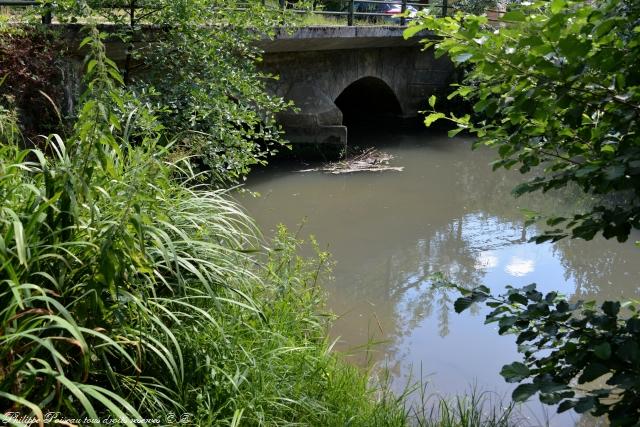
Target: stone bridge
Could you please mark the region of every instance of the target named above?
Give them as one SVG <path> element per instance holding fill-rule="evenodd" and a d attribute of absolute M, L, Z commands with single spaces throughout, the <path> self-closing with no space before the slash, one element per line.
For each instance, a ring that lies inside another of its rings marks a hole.
<path fill-rule="evenodd" d="M 259 42 L 265 53 L 262 65 L 264 70 L 279 76 L 279 80 L 271 81 L 268 90 L 295 103 L 297 109 L 279 114 L 278 119 L 286 132 L 287 139 L 294 143 L 344 144 L 347 140 L 347 125 L 366 119 L 378 121 L 390 121 L 417 117 L 419 111 L 425 109 L 428 96 L 447 87 L 454 68 L 446 57 L 435 59 L 432 49 L 424 52 L 419 40 L 428 34 L 404 40 L 402 27 L 361 26 L 336 27 L 305 27 L 290 33 L 282 30 L 272 39 Z M 75 95 L 78 91 L 82 67 L 81 52 L 71 49 L 80 55 L 69 67 L 68 103 L 68 110 L 72 111 Z M 116 38 L 107 41 L 109 57 L 122 63 L 126 55 L 126 45 Z M 69 45 L 75 47 L 82 38 L 81 25 L 67 24 L 62 27 Z M 146 44 L 162 30 L 148 27 Z M 117 31 L 116 27 L 105 25 L 103 31 Z"/>
<path fill-rule="evenodd" d="M 365 119 L 380 121 L 417 117 L 419 111 L 425 109 L 428 96 L 448 86 L 453 70 L 451 62 L 446 58 L 435 58 L 432 50 L 424 51 L 419 43 L 420 37 L 404 40 L 400 27 L 307 27 L 290 34 L 282 32 L 273 40 L 260 42 L 265 51 L 263 69 L 281 77 L 270 84 L 270 91 L 294 102 L 298 110 L 281 113 L 277 118 L 286 131 L 288 140 L 294 143 L 325 143 L 344 144 L 347 139 L 347 125 Z"/>

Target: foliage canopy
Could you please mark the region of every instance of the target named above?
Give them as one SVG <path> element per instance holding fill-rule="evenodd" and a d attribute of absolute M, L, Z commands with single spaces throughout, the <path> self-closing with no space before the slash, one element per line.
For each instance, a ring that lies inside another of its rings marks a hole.
<path fill-rule="evenodd" d="M 545 223 L 552 228 L 534 240 L 538 243 L 570 236 L 590 240 L 600 231 L 604 237 L 625 241 L 633 229 L 640 229 L 640 69 L 640 3 L 630 0 L 584 1 L 555 0 L 512 6 L 498 25 L 490 26 L 486 17 L 460 14 L 441 20 L 424 15 L 406 32 L 407 37 L 428 28 L 442 39 L 426 41 L 427 46 L 434 45 L 438 55 L 446 54 L 466 71 L 464 80 L 449 97 L 458 96 L 471 102 L 474 114 L 458 117 L 434 111 L 426 119 L 426 125 L 445 118 L 458 125 L 450 134 L 466 130 L 478 135 L 477 143 L 497 148 L 500 158 L 494 162 L 494 168 L 518 167 L 521 173 L 534 176 L 513 190 L 516 195 L 540 190 L 547 191 L 575 183 L 584 193 L 595 196 L 598 204 L 585 212 L 576 212 L 571 218 L 551 217 Z M 636 305 L 608 301 L 599 306 L 592 302 L 570 302 L 553 291 L 544 296 L 533 285 L 520 289 L 509 288 L 505 295 L 493 298 L 486 287 L 467 290 L 443 281 L 463 293 L 454 306 L 458 313 L 478 302 L 485 302 L 492 309 L 485 322 L 498 324 L 500 334 L 517 334 L 518 348 L 525 360 L 506 365 L 501 373 L 508 382 L 521 383 L 513 392 L 513 400 L 524 401 L 538 392 L 542 403 L 559 404 L 558 411 L 573 410 L 607 416 L 613 426 L 635 426 L 640 416 L 640 317 Z M 437 101 L 433 96 L 428 102 L 434 109 Z"/>
<path fill-rule="evenodd" d="M 465 80 L 450 97 L 459 96 L 473 103 L 474 116 L 446 117 L 458 126 L 454 132 L 466 130 L 478 135 L 477 143 L 497 148 L 501 158 L 494 163 L 495 168 L 519 167 L 520 172 L 535 175 L 513 191 L 517 195 L 538 190 L 547 191 L 575 183 L 586 193 L 598 196 L 600 203 L 587 212 L 577 212 L 570 218 L 556 217 L 546 220 L 551 229 L 536 241 L 557 240 L 569 235 L 591 240 L 599 231 L 607 238 L 627 239 L 631 229 L 640 227 L 640 136 L 637 131 L 640 117 L 640 71 L 637 66 L 640 61 L 640 3 L 629 0 L 611 0 L 600 2 L 554 0 L 512 7 L 502 18 L 504 22 L 497 26 L 489 26 L 486 17 L 460 14 L 442 20 L 424 14 L 407 32 L 406 37 L 427 29 L 444 38 L 440 41 L 429 40 L 426 45 L 435 45 L 437 55 L 448 54 L 455 63 L 466 68 Z M 426 118 L 427 125 L 446 116 L 442 113 L 435 112 Z"/>
<path fill-rule="evenodd" d="M 275 120 L 275 114 L 291 106 L 283 100 L 266 92 L 267 81 L 276 78 L 259 70 L 262 52 L 256 43 L 259 39 L 271 36 L 284 20 L 295 22 L 294 14 L 257 2 L 233 0 L 126 0 L 115 2 L 108 0 L 62 0 L 54 3 L 45 2 L 33 15 L 36 20 L 43 9 L 52 9 L 55 20 L 63 23 L 90 22 L 108 25 L 110 37 L 122 40 L 126 50 L 115 61 L 128 89 L 137 98 L 154 110 L 169 139 L 177 138 L 176 148 L 197 158 L 201 167 L 213 171 L 219 181 L 235 181 L 243 178 L 254 164 L 263 164 L 269 156 L 285 145 L 283 133 Z"/>

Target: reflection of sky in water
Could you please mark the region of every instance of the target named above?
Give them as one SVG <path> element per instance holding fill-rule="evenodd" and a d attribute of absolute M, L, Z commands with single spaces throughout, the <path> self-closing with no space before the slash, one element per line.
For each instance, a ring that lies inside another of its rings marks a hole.
<path fill-rule="evenodd" d="M 429 276 L 439 271 L 460 285 L 471 286 L 485 284 L 498 294 L 508 285 L 519 287 L 535 282 L 543 293 L 554 290 L 580 299 L 637 297 L 640 274 L 637 264 L 638 248 L 609 241 L 586 242 L 566 240 L 553 244 L 536 245 L 527 242 L 534 231 L 524 230 L 520 207 L 526 208 L 526 202 L 511 198 L 510 190 L 517 182 L 513 174 L 490 171 L 491 153 L 469 150 L 468 141 L 428 138 L 428 145 L 411 136 L 405 144 L 388 148 L 406 170 L 402 173 L 332 176 L 317 174 L 297 174 L 274 168 L 250 182 L 249 188 L 266 196 L 256 199 L 245 199 L 244 204 L 268 235 L 278 221 L 294 229 L 304 217 L 308 219 L 302 234 L 315 234 L 338 262 L 334 270 L 335 281 L 325 283 L 330 309 L 341 316 L 332 330 L 333 337 L 340 337 L 336 348 L 354 353 L 353 362 L 361 363 L 369 358 L 361 351 L 369 340 L 384 341 L 372 348 L 373 360 L 387 363 L 400 387 L 411 371 L 415 377 L 428 373 L 432 389 L 447 393 L 465 393 L 471 384 L 509 396 L 513 386 L 505 383 L 498 374 L 503 365 L 520 359 L 512 336 L 498 336 L 496 325 L 484 325 L 485 308 L 475 307 L 459 316 L 452 311 L 456 295 L 431 287 Z M 557 208 L 558 202 L 547 196 L 533 200 L 533 206 Z M 572 424 L 566 415 L 550 424 L 563 427 Z"/>
<path fill-rule="evenodd" d="M 445 291 L 434 291 L 429 280 L 425 279 L 417 283 L 403 294 L 394 311 L 402 324 L 410 326 L 392 345 L 385 361 L 401 371 L 396 380 L 396 388 L 401 389 L 411 377 L 419 376 L 420 371 L 428 376 L 432 391 L 453 395 L 474 385 L 481 389 L 494 391 L 508 399 L 513 386 L 496 380 L 496 374 L 504 364 L 520 359 L 514 344 L 514 338 L 509 336 L 499 337 L 496 325 L 483 325 L 483 320 L 488 310 L 480 307 L 460 315 L 453 313 L 452 309 L 456 296 Z M 521 225 L 505 223 L 479 214 L 469 214 L 463 220 L 462 240 L 470 243 L 476 256 L 474 267 L 483 271 L 482 283 L 488 286 L 495 292 L 501 292 L 507 284 L 518 287 L 538 282 L 538 289 L 544 292 L 556 290 L 570 294 L 574 286 L 571 280 L 559 284 L 555 279 L 563 276 L 564 270 L 551 244 L 536 245 L 521 239 Z M 551 411 L 548 415 L 551 425 L 558 426 L 573 425 L 574 415 L 556 415 Z M 544 409 L 534 406 L 523 410 L 524 414 L 529 416 L 531 423 L 535 424 L 535 417 L 543 418 Z M 446 274 L 455 279 L 458 270 L 449 268 Z M 432 306 L 424 303 L 426 294 L 432 295 Z M 410 284 L 416 276 L 411 274 L 406 281 Z M 435 265 L 432 269 L 436 271 L 444 271 L 440 266 Z M 434 260 L 424 260 L 428 264 Z"/>
<path fill-rule="evenodd" d="M 521 277 L 526 275 L 534 271 L 534 261 L 530 259 L 524 259 L 517 256 L 513 256 L 503 270 L 514 277 Z"/>
<path fill-rule="evenodd" d="M 476 263 L 474 266 L 475 268 L 485 270 L 494 268 L 498 265 L 499 261 L 498 257 L 495 255 L 494 251 L 490 250 L 491 251 L 483 251 L 478 254 L 478 258 Z"/>

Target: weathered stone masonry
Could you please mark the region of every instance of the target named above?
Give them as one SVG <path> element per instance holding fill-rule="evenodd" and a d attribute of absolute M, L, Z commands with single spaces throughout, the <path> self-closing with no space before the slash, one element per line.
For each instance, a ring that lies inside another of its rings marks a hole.
<path fill-rule="evenodd" d="M 294 102 L 300 111 L 280 114 L 279 119 L 292 142 L 329 143 L 345 143 L 347 136 L 347 130 L 343 123 L 342 113 L 335 102 L 347 87 L 364 78 L 381 80 L 392 91 L 400 106 L 400 116 L 404 118 L 416 117 L 419 111 L 424 109 L 429 96 L 447 86 L 454 69 L 447 58 L 435 58 L 432 51 L 423 51 L 418 38 L 404 40 L 401 27 L 309 27 L 290 34 L 281 34 L 274 40 L 261 43 L 265 51 L 263 68 L 267 71 L 279 75 L 280 79 L 271 83 L 270 88 L 274 93 Z"/>

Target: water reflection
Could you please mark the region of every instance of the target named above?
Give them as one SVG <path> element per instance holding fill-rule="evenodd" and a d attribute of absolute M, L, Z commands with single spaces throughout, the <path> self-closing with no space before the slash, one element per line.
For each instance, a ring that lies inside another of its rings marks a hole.
<path fill-rule="evenodd" d="M 536 281 L 543 291 L 558 290 L 573 298 L 604 298 L 637 297 L 640 271 L 634 263 L 639 251 L 633 245 L 601 240 L 594 243 L 566 240 L 554 244 L 537 245 L 526 242 L 534 231 L 524 229 L 522 208 L 551 211 L 586 202 L 573 198 L 570 191 L 552 196 L 539 196 L 515 200 L 509 192 L 520 178 L 516 173 L 492 172 L 489 164 L 494 153 L 470 150 L 470 141 L 423 134 L 385 135 L 361 135 L 361 143 L 374 142 L 396 156 L 396 164 L 406 167 L 403 173 L 367 174 L 336 176 L 313 173 L 300 174 L 291 172 L 295 165 L 272 167 L 249 179 L 249 188 L 264 194 L 260 199 L 245 198 L 243 202 L 268 235 L 281 221 L 293 228 L 307 217 L 304 233 L 316 235 L 321 243 L 327 244 L 338 263 L 334 271 L 335 281 L 326 285 L 331 309 L 340 316 L 331 334 L 340 338 L 338 347 L 344 351 L 360 348 L 372 340 L 386 341 L 366 354 L 353 350 L 355 362 L 364 362 L 373 354 L 376 360 L 387 362 L 401 385 L 418 366 L 432 375 L 430 380 L 437 391 L 461 394 L 474 380 L 481 388 L 507 393 L 512 389 L 498 375 L 501 366 L 518 358 L 513 337 L 498 337 L 494 327 L 483 325 L 483 312 L 478 308 L 462 315 L 452 314 L 454 296 L 441 289 L 434 289 L 429 279 L 434 272 L 441 272 L 457 283 L 467 286 L 485 284 L 498 293 L 507 285 L 522 286 Z M 569 425 L 566 416 L 550 424 Z"/>
<path fill-rule="evenodd" d="M 625 244 L 616 244 L 608 241 L 606 245 L 600 244 L 598 257 L 591 257 L 591 249 L 582 242 L 578 241 L 565 240 L 557 243 L 556 248 L 560 260 L 565 270 L 565 280 L 574 282 L 573 294 L 576 299 L 591 299 L 638 298 L 640 294 L 640 289 L 637 285 L 639 277 L 637 260 L 638 254 L 637 248 L 631 243 Z M 629 240 L 633 241 L 639 240 L 639 236 L 635 235 Z M 631 284 L 629 287 L 624 284 Z"/>

